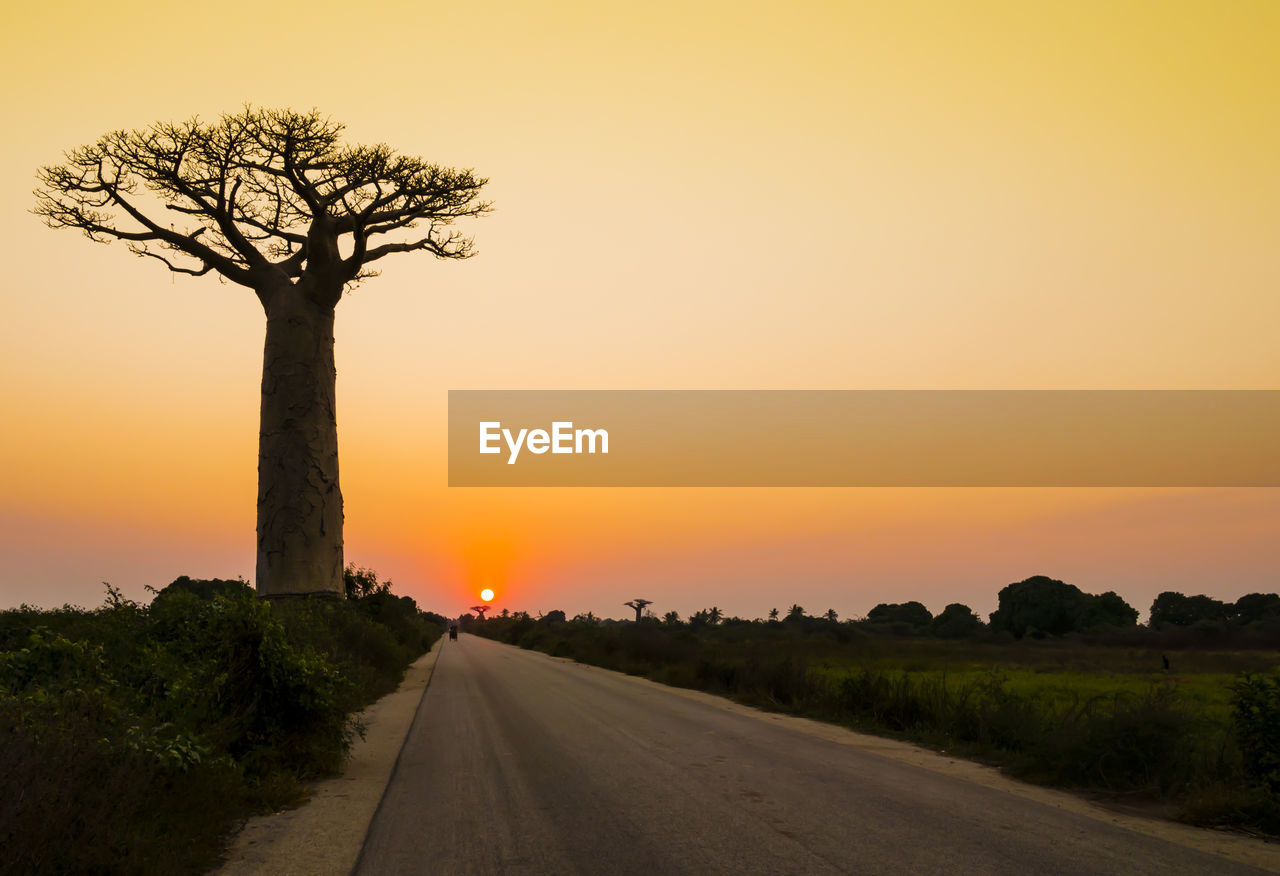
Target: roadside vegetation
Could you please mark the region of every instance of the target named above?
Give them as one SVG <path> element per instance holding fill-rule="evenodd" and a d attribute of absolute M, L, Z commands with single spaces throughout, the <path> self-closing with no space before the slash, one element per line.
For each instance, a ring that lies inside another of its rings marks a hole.
<path fill-rule="evenodd" d="M 294 805 L 305 799 L 307 781 L 339 772 L 353 738 L 362 731 L 353 713 L 397 686 L 407 665 L 439 639 L 444 619 L 419 610 L 412 598 L 397 596 L 371 572 L 348 567 L 345 578 L 348 599 L 265 601 L 243 581 L 177 579 L 145 605 L 126 599 L 112 587 L 102 607 L 41 610 L 28 607 L 0 612 L 0 829 L 0 873 L 199 873 L 216 863 L 227 835 L 243 817 Z"/>
<path fill-rule="evenodd" d="M 952 604 L 935 618 L 920 602 L 875 606 L 863 620 L 841 621 L 834 612 L 812 617 L 799 604 L 754 621 L 725 616 L 714 607 L 682 620 L 675 612 L 623 622 L 555 611 L 538 618 L 519 613 L 464 621 L 471 633 L 675 685 L 721 694 L 760 708 L 802 715 L 909 740 L 998 765 L 1017 777 L 1044 784 L 1080 789 L 1120 802 L 1132 802 L 1190 822 L 1280 834 L 1280 595 L 1250 594 L 1233 603 L 1172 593 L 1160 594 L 1148 625 L 1137 625 L 1138 613 L 1115 594 L 1090 595 L 1060 581 L 1039 577 L 1004 587 L 988 624 L 963 605 Z"/>

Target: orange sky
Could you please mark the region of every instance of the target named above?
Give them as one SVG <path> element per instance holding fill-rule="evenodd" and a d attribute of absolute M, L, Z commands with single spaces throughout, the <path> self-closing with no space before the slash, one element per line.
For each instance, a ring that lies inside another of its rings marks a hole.
<path fill-rule="evenodd" d="M 472 225 L 480 256 L 459 264 L 402 256 L 338 307 L 339 421 L 348 559 L 376 568 L 429 607 L 452 614 L 489 584 L 510 607 L 617 615 L 634 595 L 686 614 L 707 604 L 750 617 L 782 604 L 861 615 L 878 601 L 919 598 L 936 611 L 955 599 L 989 612 L 1003 583 L 1045 572 L 1093 591 L 1115 589 L 1142 609 L 1166 586 L 1228 597 L 1278 587 L 1280 500 L 1276 490 L 449 490 L 445 485 L 445 401 L 451 388 L 1280 388 L 1280 297 L 1280 7 L 1271 2 L 1011 3 L 380 3 L 368 22 L 354 23 L 349 3 L 224 4 L 215 23 L 204 8 L 178 6 L 157 16 L 149 3 L 8 5 L 0 21 L 0 235 L 8 269 L 0 304 L 0 605 L 99 601 L 104 579 L 137 596 L 176 577 L 252 574 L 258 385 L 264 319 L 250 292 L 209 279 L 171 278 L 160 265 L 44 227 L 29 213 L 35 168 L 110 129 L 260 105 L 316 106 L 348 124 L 348 135 L 488 175 L 496 213 Z"/>

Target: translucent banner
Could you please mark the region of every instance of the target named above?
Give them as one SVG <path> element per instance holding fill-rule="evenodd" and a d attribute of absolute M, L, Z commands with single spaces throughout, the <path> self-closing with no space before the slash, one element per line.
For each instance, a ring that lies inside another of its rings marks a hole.
<path fill-rule="evenodd" d="M 622 487 L 829 486 L 1002 486 L 1187 487 L 1280 485 L 1280 391 L 712 391 L 456 390 L 449 393 L 449 486 L 597 486 Z"/>

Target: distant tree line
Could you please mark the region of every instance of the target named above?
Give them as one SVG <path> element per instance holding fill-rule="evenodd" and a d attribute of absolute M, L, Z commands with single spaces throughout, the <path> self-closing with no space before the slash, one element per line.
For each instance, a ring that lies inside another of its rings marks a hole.
<path fill-rule="evenodd" d="M 824 629 L 853 627 L 871 633 L 956 639 L 985 635 L 1040 638 L 1077 633 L 1139 631 L 1139 612 L 1113 591 L 1092 595 L 1060 580 L 1040 575 L 1007 585 L 998 592 L 998 606 L 985 623 L 967 604 L 951 603 L 935 616 L 922 602 L 879 603 L 862 620 L 840 620 L 834 608 L 814 617 L 796 603 L 783 614 L 775 607 L 764 621 L 726 616 L 717 605 L 696 611 L 685 621 L 677 611 L 667 611 L 659 618 L 646 608 L 653 603 L 645 598 L 623 603 L 637 612 L 635 620 L 620 621 L 597 618 L 590 612 L 573 617 L 576 622 L 611 624 L 622 623 L 658 624 L 695 630 L 756 624 L 782 629 L 798 629 L 806 634 Z M 1152 602 L 1147 630 L 1176 633 L 1180 628 L 1210 636 L 1244 630 L 1268 639 L 1280 639 L 1280 593 L 1250 593 L 1231 603 L 1207 596 L 1165 591 Z M 553 623 L 568 622 L 567 614 L 559 609 L 534 618 L 526 613 L 503 611 L 499 617 Z M 463 620 L 468 626 L 473 620 L 469 614 Z"/>

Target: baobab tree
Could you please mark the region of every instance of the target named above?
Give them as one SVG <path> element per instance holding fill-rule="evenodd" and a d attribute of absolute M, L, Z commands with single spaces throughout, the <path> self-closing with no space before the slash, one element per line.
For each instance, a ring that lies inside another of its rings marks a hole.
<path fill-rule="evenodd" d="M 469 610 L 476 612 L 479 616 L 479 618 L 482 622 L 485 618 L 485 613 L 492 608 L 488 605 L 482 605 L 480 606 L 472 606 Z"/>
<path fill-rule="evenodd" d="M 636 613 L 636 622 L 639 623 L 642 618 L 642 614 L 645 607 L 654 603 L 650 600 L 637 598 L 623 604 L 634 609 Z"/>
<path fill-rule="evenodd" d="M 253 290 L 266 314 L 259 453 L 256 584 L 262 596 L 343 595 L 343 509 L 339 484 L 335 406 L 334 313 L 343 292 L 376 272 L 369 266 L 391 254 L 425 251 L 440 259 L 465 259 L 473 254 L 472 240 L 451 227 L 456 220 L 485 214 L 491 206 L 478 197 L 487 180 L 396 153 L 385 145 L 349 146 L 339 140 L 344 127 L 315 112 L 248 108 L 213 122 L 158 123 L 144 130 L 113 132 L 66 154 L 64 163 L 40 169 L 35 211 L 50 227 L 79 229 L 95 242 L 123 241 L 135 255 L 156 259 L 176 274 L 210 275 Z"/>

